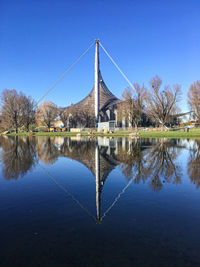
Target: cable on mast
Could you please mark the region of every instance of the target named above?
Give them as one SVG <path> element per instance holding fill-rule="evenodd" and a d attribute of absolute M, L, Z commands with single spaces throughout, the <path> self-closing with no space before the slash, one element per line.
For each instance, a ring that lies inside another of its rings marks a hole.
<path fill-rule="evenodd" d="M 122 71 L 117 64 L 109 54 L 100 42 L 99 43 L 100 45 L 106 54 L 110 59 L 115 66 L 121 74 L 132 88 L 134 89 L 134 88 L 132 84 L 127 77 Z"/>
<path fill-rule="evenodd" d="M 36 107 L 42 99 L 43 100 L 50 92 L 50 91 L 54 89 L 55 87 L 67 74 L 81 59 L 90 49 L 94 44 L 94 41 L 85 52 L 70 66 L 57 81 L 49 88 L 46 92 L 36 103 L 34 107 Z"/>

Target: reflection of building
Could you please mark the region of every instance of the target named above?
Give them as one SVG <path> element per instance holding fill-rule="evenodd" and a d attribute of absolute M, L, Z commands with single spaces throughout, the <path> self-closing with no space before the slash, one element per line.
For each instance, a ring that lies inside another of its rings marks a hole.
<path fill-rule="evenodd" d="M 111 172 L 116 166 L 122 164 L 117 158 L 118 152 L 122 150 L 126 153 L 130 147 L 130 140 L 124 138 L 120 138 L 113 140 L 106 138 L 99 137 L 97 140 L 90 140 L 90 141 L 74 137 L 74 138 L 67 139 L 68 143 L 63 143 L 63 145 L 60 149 L 60 156 L 65 156 L 75 160 L 85 165 L 92 173 L 95 179 L 96 189 L 96 218 L 98 223 L 101 222 L 101 195 L 105 181 Z"/>
<path fill-rule="evenodd" d="M 24 176 L 29 171 L 40 162 L 44 165 L 55 163 L 59 157 L 66 157 L 77 161 L 85 165 L 92 173 L 95 179 L 96 189 L 96 219 L 99 223 L 115 204 L 128 187 L 133 182 L 136 184 L 148 182 L 152 190 L 159 191 L 164 187 L 164 183 L 170 183 L 179 184 L 181 181 L 181 167 L 176 159 L 180 151 L 186 147 L 185 143 L 177 139 L 170 140 L 166 139 L 157 140 L 141 139 L 113 138 L 98 137 L 97 139 L 89 139 L 86 137 L 79 138 L 47 137 L 13 137 L 1 136 L 0 141 L 1 152 L 0 155 L 3 176 L 7 179 L 17 179 Z M 119 165 L 120 170 L 129 182 L 116 197 L 114 201 L 105 212 L 101 215 L 101 196 L 104 184 L 107 178 L 114 168 Z M 188 164 L 188 173 L 192 182 L 199 186 L 199 152 L 200 145 L 197 141 L 189 150 L 192 151 L 190 160 Z M 59 182 L 46 171 L 45 173 L 59 186 Z M 45 170 L 39 163 L 38 165 Z M 63 189 L 62 184 L 59 188 Z M 80 205 L 82 209 L 84 205 Z M 70 197 L 73 194 L 69 193 Z M 66 188 L 64 191 L 67 192 Z"/>
<path fill-rule="evenodd" d="M 153 191 L 157 191 L 161 190 L 166 182 L 180 183 L 180 170 L 177 164 L 172 161 L 176 160 L 178 148 L 182 149 L 182 145 L 177 142 L 162 139 L 161 142 L 155 140 L 151 141 L 147 139 L 140 139 L 114 138 L 112 139 L 100 137 L 95 140 L 75 139 L 67 139 L 60 148 L 60 156 L 65 156 L 80 162 L 86 166 L 91 171 L 95 178 L 96 190 L 96 219 L 99 224 L 105 216 L 115 204 L 128 187 L 132 182 L 137 183 L 148 181 L 150 186 Z M 101 214 L 101 196 L 104 184 L 111 171 L 120 164 L 120 169 L 129 182 L 122 191 L 116 197 L 105 213 Z"/>

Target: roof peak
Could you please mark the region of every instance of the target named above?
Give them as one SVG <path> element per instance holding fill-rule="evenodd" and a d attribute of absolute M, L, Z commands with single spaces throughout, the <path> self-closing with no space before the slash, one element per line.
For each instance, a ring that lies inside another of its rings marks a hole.
<path fill-rule="evenodd" d="M 104 81 L 100 69 L 99 71 L 99 109 L 100 111 L 105 108 L 110 104 L 118 102 L 119 100 L 107 87 Z M 89 110 L 94 109 L 95 104 L 95 100 L 94 98 L 95 94 L 94 85 L 92 89 L 90 92 L 84 99 L 73 105 L 74 108 L 80 109 L 85 108 Z M 70 108 L 72 106 L 70 106 L 66 108 Z"/>

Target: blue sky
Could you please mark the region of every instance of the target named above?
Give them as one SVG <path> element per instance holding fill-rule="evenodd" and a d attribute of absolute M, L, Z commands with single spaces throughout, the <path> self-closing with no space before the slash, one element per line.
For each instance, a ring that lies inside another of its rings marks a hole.
<path fill-rule="evenodd" d="M 54 1 L 48 0 L 0 0 L 0 92 L 5 88 L 21 91 L 37 100 L 88 47 L 94 40 L 98 38 L 132 83 L 134 82 L 144 83 L 148 88 L 150 79 L 157 74 L 163 79 L 163 85 L 180 83 L 183 91 L 181 106 L 184 111 L 188 109 L 187 104 L 187 92 L 191 83 L 200 79 L 200 0 L 176 0 L 170 1 L 142 0 L 138 1 L 122 0 L 109 1 L 103 0 L 99 1 L 61 0 Z M 45 99 L 54 101 L 58 106 L 68 106 L 70 102 L 75 103 L 87 95 L 93 86 L 94 78 L 94 46 L 88 53 L 69 73 Z M 116 96 L 120 97 L 127 83 L 100 48 L 100 58 L 101 70 L 104 80 L 108 87 Z"/>

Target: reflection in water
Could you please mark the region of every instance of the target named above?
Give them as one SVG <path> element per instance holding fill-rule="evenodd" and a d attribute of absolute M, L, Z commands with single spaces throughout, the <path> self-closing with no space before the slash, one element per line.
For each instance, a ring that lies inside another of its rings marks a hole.
<path fill-rule="evenodd" d="M 1 169 L 0 182 L 0 217 L 1 251 L 0 266 L 132 266 L 200 266 L 200 242 L 199 238 L 200 232 L 199 225 L 200 217 L 199 208 L 200 194 L 196 189 L 199 185 L 200 141 L 157 139 L 95 138 L 91 139 L 85 138 L 20 137 L 0 136 L 0 159 Z M 18 181 L 6 180 L 24 176 Z"/>
<path fill-rule="evenodd" d="M 178 140 L 160 139 L 153 140 L 145 139 L 135 139 L 119 138 L 111 139 L 105 138 L 91 139 L 83 138 L 79 139 L 75 138 L 51 137 L 14 137 L 0 136 L 0 145 L 2 149 L 1 154 L 1 161 L 3 165 L 3 176 L 7 179 L 22 177 L 35 166 L 38 160 L 45 165 L 50 164 L 54 164 L 59 157 L 66 157 L 77 161 L 85 165 L 92 173 L 96 182 L 96 203 L 97 221 L 100 222 L 102 218 L 100 212 L 101 195 L 104 184 L 108 176 L 113 169 L 118 165 L 122 173 L 129 182 L 126 186 L 118 195 L 103 216 L 107 213 L 118 200 L 132 182 L 136 184 L 148 182 L 152 191 L 160 191 L 163 187 L 164 183 L 172 183 L 177 184 L 181 183 L 181 166 L 178 164 L 177 157 L 181 149 L 185 148 L 182 141 Z M 190 154 L 190 160 L 188 164 L 188 171 L 191 181 L 198 186 L 200 185 L 199 172 L 200 168 L 200 146 L 198 140 L 195 147 Z"/>
<path fill-rule="evenodd" d="M 121 163 L 120 165 L 122 172 L 128 180 L 134 179 L 134 183 L 138 184 L 141 182 L 145 183 L 148 178 L 150 186 L 155 192 L 161 190 L 164 182 L 171 182 L 177 184 L 181 183 L 181 168 L 176 161 L 179 151 L 184 147 L 179 144 L 179 140 L 171 141 L 163 139 L 158 140 L 153 144 L 146 140 L 141 140 L 136 139 L 133 141 L 128 141 L 128 147 L 124 146 L 119 149 L 119 153 L 117 155 L 117 160 Z"/>
<path fill-rule="evenodd" d="M 168 140 L 166 142 L 164 139 L 160 139 L 158 143 L 153 146 L 152 146 L 150 150 L 147 150 L 146 156 L 147 160 L 148 176 L 152 190 L 157 191 L 161 190 L 163 187 L 163 183 L 167 182 L 177 184 L 181 183 L 181 167 L 176 161 L 180 149 L 182 148 L 178 140 L 173 141 L 173 143 Z"/>
<path fill-rule="evenodd" d="M 17 137 L 19 136 L 14 137 L 0 136 L 0 145 L 2 149 L 1 152 L 1 161 L 3 164 L 3 176 L 7 179 L 16 179 L 19 177 L 23 177 L 27 172 L 27 171 L 32 169 L 36 162 L 35 139 L 36 138 L 22 137 Z"/>
<path fill-rule="evenodd" d="M 122 140 L 122 146 L 118 149 L 118 152 L 116 156 L 118 161 L 119 163 L 120 161 L 120 167 L 124 175 L 128 180 L 133 179 L 135 183 L 139 183 L 142 180 L 144 183 L 148 176 L 148 169 L 146 168 L 147 160 L 144 153 L 147 148 L 150 147 L 151 144 L 147 141 L 135 139 L 133 142 L 133 140 L 129 140 L 127 144 L 125 141 L 127 140 Z M 126 143 L 124 145 L 123 142 L 125 142 Z"/>
<path fill-rule="evenodd" d="M 36 147 L 38 159 L 43 163 L 46 165 L 54 164 L 56 161 L 59 155 L 60 154 L 55 142 L 54 143 L 54 138 L 50 137 L 46 138 L 42 138 L 42 137 L 37 139 L 37 143 Z"/>
<path fill-rule="evenodd" d="M 194 145 L 192 149 L 190 151 L 190 159 L 188 163 L 188 174 L 192 183 L 196 185 L 197 189 L 198 188 L 200 187 L 200 140 L 196 140 Z"/>

